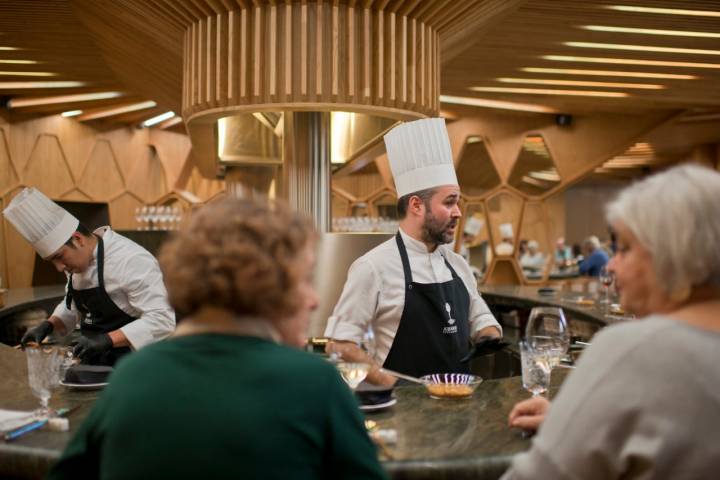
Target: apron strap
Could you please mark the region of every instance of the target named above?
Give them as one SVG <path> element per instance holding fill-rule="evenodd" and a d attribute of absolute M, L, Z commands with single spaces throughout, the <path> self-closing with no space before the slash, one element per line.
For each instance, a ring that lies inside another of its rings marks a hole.
<path fill-rule="evenodd" d="M 413 280 L 406 248 L 402 239 L 399 230 L 396 235 L 396 241 L 399 251 L 403 266 L 404 276 L 407 288 L 412 289 Z"/>
<path fill-rule="evenodd" d="M 103 239 L 100 235 L 96 235 L 98 242 L 98 253 L 97 257 L 98 273 L 98 283 L 100 288 L 104 289 L 104 244 Z"/>
<path fill-rule="evenodd" d="M 72 278 L 72 274 L 71 272 L 68 279 L 66 297 L 65 295 L 66 308 L 70 311 L 71 307 L 73 296 Z"/>

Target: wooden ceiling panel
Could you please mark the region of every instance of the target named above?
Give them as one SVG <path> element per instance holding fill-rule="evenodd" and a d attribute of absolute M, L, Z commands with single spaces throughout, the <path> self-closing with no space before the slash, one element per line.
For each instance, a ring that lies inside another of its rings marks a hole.
<path fill-rule="evenodd" d="M 716 17 L 620 12 L 606 7 L 622 2 L 607 0 L 595 1 L 573 0 L 534 0 L 523 4 L 479 36 L 456 58 L 444 64 L 442 75 L 442 94 L 533 103 L 571 110 L 585 111 L 594 109 L 615 110 L 662 108 L 689 108 L 701 105 L 720 105 L 720 38 L 597 31 L 587 30 L 583 26 L 603 26 L 641 29 L 701 32 L 720 35 L 720 20 Z M 697 79 L 658 79 L 523 71 L 523 67 L 618 71 L 696 75 Z M 624 98 L 545 95 L 513 92 L 471 91 L 471 87 L 587 90 L 629 94 Z M 558 61 L 541 58 L 546 55 L 715 64 L 715 68 L 695 68 L 661 65 L 617 64 L 580 61 Z M 633 0 L 632 6 L 720 11 L 720 1 L 695 1 L 679 2 L 648 0 Z M 662 89 L 642 89 L 594 85 L 574 86 L 503 81 L 499 78 L 509 79 L 581 81 L 660 85 Z M 676 51 L 644 51 L 620 49 L 614 45 L 626 45 L 680 49 Z M 569 45 L 565 42 L 609 44 L 602 48 L 588 48 Z"/>

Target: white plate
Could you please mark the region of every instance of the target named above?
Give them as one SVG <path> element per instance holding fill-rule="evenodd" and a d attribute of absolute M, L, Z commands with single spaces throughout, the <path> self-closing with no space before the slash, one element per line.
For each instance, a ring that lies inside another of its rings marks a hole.
<path fill-rule="evenodd" d="M 360 409 L 364 411 L 375 411 L 384 409 L 392 406 L 396 404 L 398 399 L 393 398 L 387 402 L 382 403 L 378 404 L 366 405 L 360 405 Z"/>
<path fill-rule="evenodd" d="M 101 389 L 108 385 L 108 382 L 99 383 L 85 384 L 69 383 L 64 381 L 60 381 L 59 384 L 68 388 L 78 390 L 96 390 Z"/>

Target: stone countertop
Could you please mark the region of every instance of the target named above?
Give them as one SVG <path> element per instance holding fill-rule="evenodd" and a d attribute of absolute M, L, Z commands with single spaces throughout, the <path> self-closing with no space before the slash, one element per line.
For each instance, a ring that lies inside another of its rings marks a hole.
<path fill-rule="evenodd" d="M 383 464 L 393 478 L 432 479 L 454 478 L 494 479 L 499 477 L 509 465 L 513 455 L 529 448 L 530 441 L 521 437 L 520 432 L 507 428 L 507 416 L 514 403 L 530 396 L 522 389 L 520 377 L 484 381 L 469 400 L 432 400 L 423 386 L 402 386 L 395 389 L 397 404 L 383 411 L 367 413 L 366 417 L 377 422 L 380 428 L 391 428 L 397 431 L 398 443 L 387 447 L 392 458 L 382 458 Z M 62 433 L 42 429 L 29 433 L 14 441 L 0 443 L 0 477 L 40 478 L 45 475 L 88 413 L 98 396 L 99 391 L 78 391 L 60 387 L 54 391 L 50 404 L 53 408 L 80 406 L 69 415 L 70 431 Z M 20 351 L 0 344 L 0 363 L 6 373 L 0 381 L 0 408 L 19 410 L 31 410 L 40 404 L 28 387 L 25 355 Z M 553 372 L 552 392 L 556 391 L 568 371 L 561 369 Z"/>
<path fill-rule="evenodd" d="M 50 403 L 50 408 L 79 407 L 68 415 L 70 426 L 70 432 L 51 432 L 45 427 L 26 434 L 10 443 L 0 439 L 0 478 L 44 478 L 51 465 L 58 459 L 61 452 L 90 410 L 98 396 L 99 391 L 78 391 L 59 386 L 53 391 Z M 13 410 L 32 411 L 40 406 L 39 399 L 33 396 L 28 383 L 26 358 L 22 351 L 0 344 L 0 362 L 3 374 L 0 380 L 0 408 Z"/>
<path fill-rule="evenodd" d="M 590 322 L 599 326 L 604 326 L 633 319 L 631 316 L 615 315 L 609 314 L 606 309 L 606 305 L 596 301 L 591 305 L 583 305 L 578 303 L 578 299 L 583 298 L 587 299 L 589 295 L 576 292 L 566 292 L 555 289 L 555 293 L 548 295 L 540 295 L 539 287 L 531 286 L 499 285 L 484 285 L 479 287 L 480 292 L 486 302 L 491 305 L 497 305 L 516 306 L 522 308 L 531 308 L 535 306 L 557 306 L 570 313 L 573 318 Z"/>
<path fill-rule="evenodd" d="M 423 386 L 404 386 L 396 388 L 394 394 L 398 400 L 395 406 L 381 412 L 366 414 L 367 418 L 376 422 L 381 429 L 396 429 L 398 436 L 398 444 L 386 446 L 393 458 L 383 458 L 383 464 L 393 478 L 431 479 L 497 479 L 508 468 L 514 455 L 529 448 L 530 440 L 522 437 L 521 431 L 507 428 L 507 416 L 515 403 L 530 396 L 522 387 L 521 377 L 512 377 L 504 379 L 489 380 L 482 383 L 469 399 L 431 399 Z M 551 394 L 555 393 L 566 376 L 569 369 L 558 369 L 553 372 Z"/>

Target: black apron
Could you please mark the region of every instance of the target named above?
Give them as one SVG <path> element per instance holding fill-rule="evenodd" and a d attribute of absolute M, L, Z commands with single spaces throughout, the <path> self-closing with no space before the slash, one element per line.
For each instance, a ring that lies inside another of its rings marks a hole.
<path fill-rule="evenodd" d="M 98 287 L 79 290 L 75 290 L 72 285 L 72 274 L 70 274 L 67 287 L 66 305 L 69 310 L 73 301 L 81 315 L 81 334 L 88 337 L 101 334 L 106 334 L 122 327 L 136 319 L 123 311 L 114 303 L 106 291 L 104 285 L 104 245 L 102 237 L 97 236 L 98 240 L 97 268 L 98 282 Z M 117 359 L 131 351 L 129 347 L 114 348 L 107 352 L 84 359 L 82 363 L 113 366 Z"/>
<path fill-rule="evenodd" d="M 396 240 L 402 261 L 406 288 L 404 308 L 392 346 L 383 366 L 389 369 L 415 376 L 437 373 L 469 373 L 469 362 L 460 363 L 460 359 L 468 353 L 470 344 L 469 319 L 470 296 L 464 283 L 445 259 L 445 264 L 452 274 L 452 280 L 443 283 L 425 284 L 413 282 L 407 251 L 399 232 Z"/>

